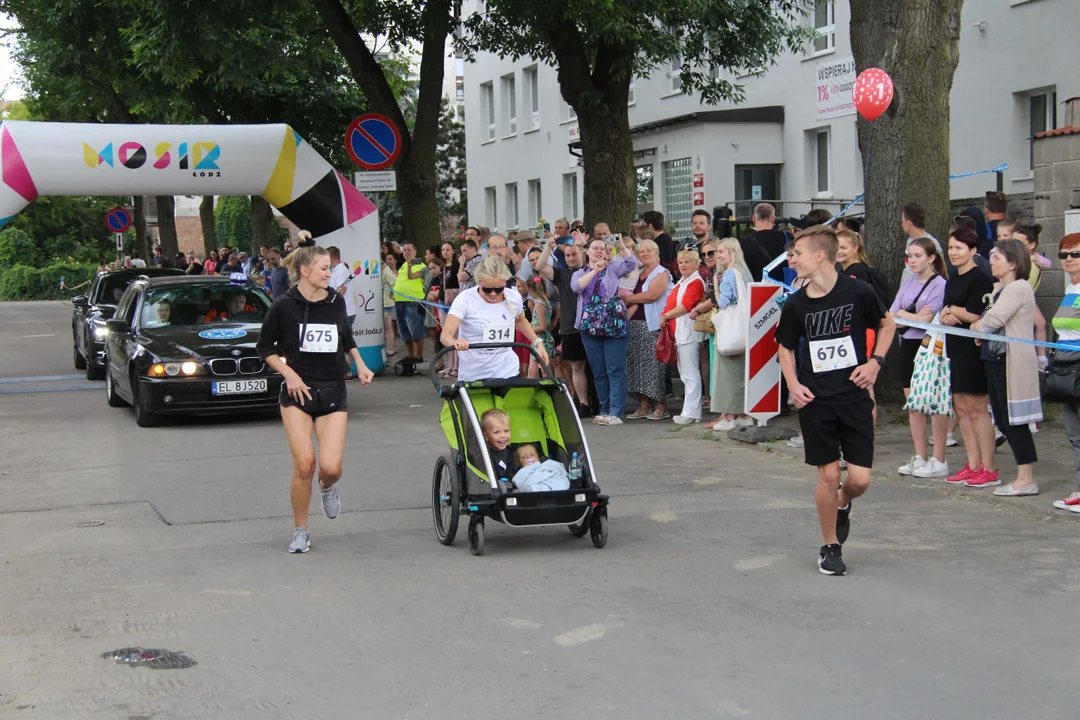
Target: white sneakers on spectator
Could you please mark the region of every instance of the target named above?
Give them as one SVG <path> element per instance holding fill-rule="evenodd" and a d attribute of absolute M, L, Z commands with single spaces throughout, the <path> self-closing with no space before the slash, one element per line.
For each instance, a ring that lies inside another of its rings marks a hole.
<path fill-rule="evenodd" d="M 946 477 L 950 474 L 947 462 L 939 461 L 932 457 L 923 463 L 921 467 L 913 468 L 912 476 L 920 478 L 931 478 Z"/>
<path fill-rule="evenodd" d="M 791 448 L 800 449 L 804 447 L 804 440 L 801 434 L 792 438 L 786 442 L 786 445 Z"/>
<path fill-rule="evenodd" d="M 723 432 L 727 432 L 737 427 L 737 421 L 733 419 L 719 419 L 713 426 L 713 431 L 718 433 Z"/>
<path fill-rule="evenodd" d="M 738 417 L 734 420 L 736 427 L 751 427 L 756 425 L 756 421 L 752 418 L 743 416 L 744 417 Z"/>
<path fill-rule="evenodd" d="M 959 444 L 955 437 L 953 432 L 948 432 L 946 438 L 946 447 L 954 447 Z M 932 435 L 929 438 L 929 443 L 931 446 L 934 445 L 934 439 Z"/>
<path fill-rule="evenodd" d="M 689 425 L 702 422 L 700 418 L 694 418 L 687 416 L 681 415 L 674 416 L 673 421 L 676 425 L 680 425 L 682 426 Z"/>
<path fill-rule="evenodd" d="M 906 476 L 912 476 L 915 470 L 921 468 L 927 464 L 926 460 L 917 455 L 912 457 L 906 464 L 901 466 L 898 470 L 899 474 Z"/>

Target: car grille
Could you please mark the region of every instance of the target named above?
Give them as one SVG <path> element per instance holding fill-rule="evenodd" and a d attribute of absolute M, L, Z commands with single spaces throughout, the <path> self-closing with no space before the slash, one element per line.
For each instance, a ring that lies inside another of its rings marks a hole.
<path fill-rule="evenodd" d="M 232 358 L 218 358 L 210 361 L 209 365 L 211 370 L 214 375 L 223 376 L 236 375 L 238 367 L 237 360 Z"/>
<path fill-rule="evenodd" d="M 261 358 L 257 357 L 246 357 L 239 360 L 239 369 L 241 374 L 257 374 L 263 372 L 265 366 Z"/>

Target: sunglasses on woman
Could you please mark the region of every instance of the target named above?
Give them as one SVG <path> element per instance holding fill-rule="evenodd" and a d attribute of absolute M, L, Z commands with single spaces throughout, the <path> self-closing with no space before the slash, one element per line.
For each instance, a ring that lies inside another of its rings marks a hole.
<path fill-rule="evenodd" d="M 708 258 L 714 257 L 716 255 L 716 251 L 707 251 L 703 253 L 702 252 L 702 257 L 707 259 Z"/>
<path fill-rule="evenodd" d="M 503 293 L 505 288 L 499 287 L 491 287 L 479 286 L 482 292 L 488 295 L 495 295 Z"/>
<path fill-rule="evenodd" d="M 1063 260 L 1067 258 L 1080 259 L 1080 250 L 1074 250 L 1072 251 L 1063 251 L 1058 253 L 1057 256 L 1059 260 Z"/>

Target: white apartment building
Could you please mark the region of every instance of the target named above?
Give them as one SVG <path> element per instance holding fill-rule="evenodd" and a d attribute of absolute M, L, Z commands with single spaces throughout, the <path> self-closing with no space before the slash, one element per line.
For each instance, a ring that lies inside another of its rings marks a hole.
<path fill-rule="evenodd" d="M 808 22 L 821 34 L 801 55 L 785 54 L 768 70 L 729 75 L 729 79 L 745 86 L 745 102 L 710 107 L 681 92 L 677 61 L 633 82 L 629 107 L 638 183 L 637 212 L 658 208 L 685 236 L 693 209 L 727 205 L 740 216 L 749 214 L 753 200 L 779 201 L 782 215 L 797 217 L 818 205 L 836 212 L 863 191 L 863 159 L 857 144 L 854 104 L 838 88 L 851 85 L 856 75 L 849 39 L 849 3 L 843 0 L 819 0 Z M 1030 204 L 1033 191 L 1031 140 L 1036 133 L 1057 127 L 1065 100 L 1080 95 L 1080 78 L 1075 57 L 1080 11 L 1078 0 L 966 0 L 962 13 L 960 55 L 951 98 L 951 166 L 953 174 L 990 169 L 1008 162 L 1003 188 L 1013 204 Z M 503 230 L 534 226 L 539 218 L 582 217 L 582 168 L 569 146 L 577 139 L 578 127 L 572 110 L 561 98 L 554 68 L 525 59 L 515 61 L 480 52 L 464 69 L 469 222 Z M 997 187 L 994 173 L 952 181 L 952 198 L 973 198 Z M 476 0 L 468 0 L 462 13 L 475 12 Z"/>

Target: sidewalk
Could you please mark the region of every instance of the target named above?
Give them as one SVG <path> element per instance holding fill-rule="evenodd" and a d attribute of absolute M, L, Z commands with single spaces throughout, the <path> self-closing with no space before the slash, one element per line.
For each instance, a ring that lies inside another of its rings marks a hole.
<path fill-rule="evenodd" d="M 1080 514 L 1053 508 L 1053 501 L 1063 499 L 1076 490 L 1076 471 L 1073 452 L 1062 428 L 1056 406 L 1045 408 L 1051 420 L 1040 423 L 1039 432 L 1034 436 L 1039 458 L 1035 468 L 1035 477 L 1040 489 L 1040 495 L 1025 497 L 995 497 L 992 488 L 979 489 L 948 485 L 943 478 L 926 479 L 900 475 L 896 469 L 906 463 L 914 453 L 906 412 L 900 405 L 880 405 L 875 437 L 874 481 L 895 482 L 996 507 L 1004 507 L 1042 521 L 1058 520 L 1080 524 Z M 1015 478 L 1016 467 L 1011 450 L 1007 443 L 997 449 L 997 461 L 1003 485 Z M 789 447 L 782 441 L 749 446 L 778 456 L 803 461 L 803 450 Z M 961 444 L 947 449 L 946 457 L 951 473 L 963 468 L 967 458 L 958 428 L 955 437 Z M 697 426 L 689 426 L 684 431 L 699 432 L 704 440 L 746 447 L 745 443 L 718 436 Z M 769 423 L 798 430 L 798 416 L 794 411 L 789 415 L 775 418 Z"/>

